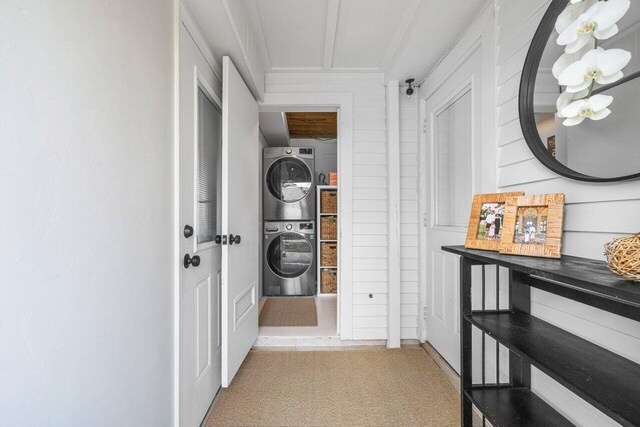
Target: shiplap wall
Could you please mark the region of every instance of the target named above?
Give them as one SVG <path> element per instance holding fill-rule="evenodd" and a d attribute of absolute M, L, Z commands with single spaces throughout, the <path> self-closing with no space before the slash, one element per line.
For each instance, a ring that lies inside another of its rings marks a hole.
<path fill-rule="evenodd" d="M 300 92 L 351 92 L 354 97 L 353 152 L 353 244 L 353 339 L 387 339 L 387 256 L 388 232 L 387 173 L 386 94 L 384 75 L 371 73 L 362 74 L 274 73 L 265 75 L 265 93 Z"/>
<path fill-rule="evenodd" d="M 400 89 L 400 199 L 401 245 L 401 339 L 418 339 L 418 334 L 418 249 L 418 109 L 418 96 L 407 97 L 404 88 Z"/>
<path fill-rule="evenodd" d="M 615 237 L 640 231 L 640 181 L 612 184 L 596 184 L 582 183 L 559 177 L 547 169 L 535 159 L 523 139 L 518 118 L 518 89 L 521 71 L 530 41 L 549 3 L 543 0 L 496 0 L 495 6 L 497 34 L 496 59 L 497 133 L 498 155 L 497 179 L 500 192 L 521 190 L 529 194 L 560 192 L 566 193 L 563 253 L 603 260 L 603 245 Z M 533 310 L 535 315 L 640 363 L 640 328 L 639 323 L 539 291 L 532 290 Z M 544 398 L 579 425 L 605 426 L 617 424 L 537 371 L 533 376 L 533 386 Z"/>

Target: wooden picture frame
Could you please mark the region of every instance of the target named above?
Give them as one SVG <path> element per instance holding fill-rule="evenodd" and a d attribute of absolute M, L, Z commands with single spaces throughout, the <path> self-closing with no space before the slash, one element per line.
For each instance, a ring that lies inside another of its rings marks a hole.
<path fill-rule="evenodd" d="M 494 226 L 494 228 L 498 227 L 497 238 L 488 238 L 486 228 L 483 231 L 481 227 L 486 227 L 486 223 L 481 225 L 484 207 L 486 211 L 486 205 L 503 205 L 506 210 L 506 201 L 510 198 L 524 195 L 524 192 L 511 192 L 509 193 L 504 193 L 482 194 L 474 195 L 465 245 L 468 248 L 497 251 L 500 249 L 500 233 L 503 229 L 504 225 L 504 219 Z M 494 235 L 496 234 L 494 229 Z"/>
<path fill-rule="evenodd" d="M 508 199 L 505 214 L 504 230 L 499 253 L 550 258 L 561 258 L 562 228 L 565 197 L 563 193 L 541 195 L 516 197 Z"/>

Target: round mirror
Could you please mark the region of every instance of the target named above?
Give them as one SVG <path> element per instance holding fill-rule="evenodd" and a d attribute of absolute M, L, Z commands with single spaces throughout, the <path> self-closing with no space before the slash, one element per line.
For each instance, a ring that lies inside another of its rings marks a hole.
<path fill-rule="evenodd" d="M 520 121 L 525 139 L 532 152 L 548 168 L 561 175 L 578 180 L 600 182 L 640 178 L 640 2 L 627 0 L 553 0 L 534 37 L 527 56 L 521 80 L 519 105 Z"/>

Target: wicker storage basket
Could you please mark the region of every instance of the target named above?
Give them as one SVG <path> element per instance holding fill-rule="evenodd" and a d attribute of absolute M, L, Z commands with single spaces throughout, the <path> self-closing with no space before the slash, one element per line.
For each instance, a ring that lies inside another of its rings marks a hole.
<path fill-rule="evenodd" d="M 337 273 L 335 270 L 323 269 L 321 273 L 321 293 L 337 293 Z"/>
<path fill-rule="evenodd" d="M 616 239 L 605 245 L 605 253 L 607 260 L 607 265 L 611 271 L 625 278 L 636 282 L 640 282 L 640 233 Z"/>
<path fill-rule="evenodd" d="M 321 240 L 337 240 L 337 218 L 334 216 L 322 216 L 321 219 L 321 224 L 320 228 Z"/>
<path fill-rule="evenodd" d="M 328 243 L 324 242 L 326 243 L 321 243 L 321 267 L 333 267 L 337 266 L 337 243 Z"/>
<path fill-rule="evenodd" d="M 321 193 L 321 213 L 337 213 L 337 190 L 322 190 Z"/>

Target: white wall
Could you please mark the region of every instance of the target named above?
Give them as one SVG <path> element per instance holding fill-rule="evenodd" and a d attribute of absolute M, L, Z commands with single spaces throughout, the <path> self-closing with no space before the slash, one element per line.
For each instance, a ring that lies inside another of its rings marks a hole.
<path fill-rule="evenodd" d="M 383 74 L 360 74 L 272 73 L 265 76 L 265 93 L 294 92 L 348 92 L 354 95 L 353 154 L 353 251 L 353 339 L 384 339 L 387 335 L 387 247 L 388 241 L 386 155 L 386 98 Z"/>
<path fill-rule="evenodd" d="M 499 191 L 523 190 L 528 194 L 562 192 L 566 194 L 563 253 L 603 260 L 603 244 L 614 238 L 640 230 L 640 181 L 612 184 L 597 184 L 581 183 L 556 176 L 535 159 L 523 139 L 518 118 L 518 85 L 528 46 L 548 4 L 545 0 L 496 0 L 497 40 L 496 44 L 497 72 L 498 158 L 497 176 Z M 533 314 L 640 363 L 640 328 L 636 322 L 533 289 Z M 550 403 L 569 415 L 574 422 L 584 425 L 602 426 L 612 424 L 610 420 L 541 374 L 532 376 L 534 387 L 549 399 Z"/>
<path fill-rule="evenodd" d="M 335 139 L 327 141 L 323 141 L 312 139 L 290 139 L 290 146 L 295 147 L 305 147 L 314 149 L 315 163 L 315 179 L 318 179 L 320 172 L 326 176 L 326 184 L 329 185 L 329 172 L 337 172 L 337 144 Z"/>
<path fill-rule="evenodd" d="M 418 186 L 418 96 L 407 97 L 402 87 L 400 93 L 400 208 L 401 236 L 400 240 L 401 254 L 401 339 L 418 339 L 418 304 L 419 300 L 418 291 Z"/>
<path fill-rule="evenodd" d="M 172 200 L 174 11 L 172 1 L 144 0 L 125 2 L 59 0 L 55 2 L 29 1 L 0 1 L 0 52 L 0 147 L 0 236 L 0 412 L 3 425 L 168 425 L 172 422 L 173 394 L 173 238 Z"/>

